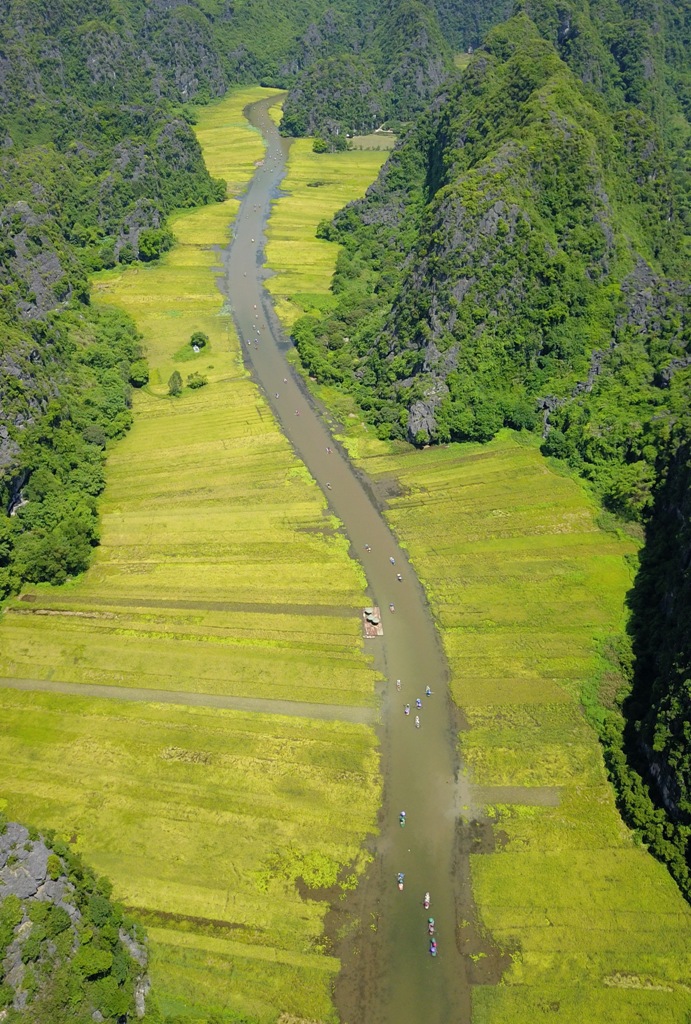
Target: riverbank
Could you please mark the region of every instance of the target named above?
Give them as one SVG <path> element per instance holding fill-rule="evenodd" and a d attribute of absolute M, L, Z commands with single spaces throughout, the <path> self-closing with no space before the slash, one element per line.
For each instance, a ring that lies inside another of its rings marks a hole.
<path fill-rule="evenodd" d="M 586 722 L 580 702 L 582 690 L 606 670 L 603 653 L 625 626 L 625 595 L 631 583 L 636 546 L 628 537 L 599 529 L 597 509 L 578 482 L 553 472 L 530 439 L 506 432 L 489 445 L 454 445 L 422 451 L 377 441 L 347 397 L 319 388 L 319 396 L 344 427 L 340 437 L 387 510 L 387 518 L 407 550 L 431 601 L 452 672 L 451 688 L 463 725 L 458 741 L 470 771 L 459 788 L 460 847 L 470 852 L 472 885 L 481 924 L 506 953 L 507 968 L 501 986 L 485 984 L 482 950 L 465 940 L 472 922 L 458 920 L 458 935 L 473 976 L 473 1020 L 479 1024 L 523 1024 L 547 1016 L 575 1024 L 587 1020 L 682 1024 L 690 1007 L 691 912 L 665 869 L 636 844 L 617 813 L 596 734 Z M 277 310 L 287 327 L 299 314 L 316 309 L 311 295 L 325 295 L 338 250 L 334 245 L 320 282 L 311 269 L 281 278 L 283 263 L 268 247 L 269 265 L 285 283 Z M 319 219 L 305 217 L 298 195 L 290 193 L 277 202 L 269 231 L 289 236 L 296 248 L 309 244 Z M 310 174 L 303 149 L 291 150 L 287 182 L 303 180 Z M 335 155 L 328 171 L 333 184 L 340 171 Z M 480 818 L 470 811 L 474 799 L 485 806 Z M 290 214 L 293 202 L 302 210 L 300 219 Z M 344 160 L 340 172 L 345 182 L 350 171 Z"/>
<path fill-rule="evenodd" d="M 364 867 L 363 840 L 373 831 L 381 791 L 376 735 L 368 725 L 283 716 L 286 700 L 374 711 L 376 675 L 360 634 L 365 581 L 321 492 L 283 437 L 267 403 L 245 370 L 230 316 L 217 289 L 214 271 L 238 206 L 237 196 L 224 203 L 179 214 L 172 221 L 178 244 L 160 263 L 101 275 L 93 299 L 127 308 L 144 335 L 151 372 L 151 385 L 135 395 L 135 426 L 109 455 L 102 509 L 102 541 L 93 566 L 83 577 L 62 588 L 32 587 L 8 607 L 0 629 L 0 676 L 36 680 L 36 688 L 23 692 L 0 685 L 0 798 L 11 816 L 56 829 L 99 871 L 112 878 L 117 898 L 150 928 L 154 990 L 165 1014 L 232 1020 L 240 1016 L 268 1024 L 281 1013 L 332 1022 L 331 988 L 339 964 L 326 948 L 322 926 L 328 903 L 308 894 L 353 883 L 350 874 Z M 263 157 L 262 141 L 241 116 L 245 104 L 272 92 L 253 88 L 200 111 L 198 129 L 212 172 L 242 189 Z M 174 371 L 203 374 L 209 384 L 168 398 L 167 380 Z M 274 715 L 222 707 L 221 698 L 274 702 Z M 128 689 L 135 700 L 93 696 L 100 685 Z M 188 342 L 194 330 L 205 331 L 210 342 L 196 355 Z M 85 688 L 80 695 L 44 691 L 60 684 Z M 190 703 L 168 703 L 176 690 Z"/>

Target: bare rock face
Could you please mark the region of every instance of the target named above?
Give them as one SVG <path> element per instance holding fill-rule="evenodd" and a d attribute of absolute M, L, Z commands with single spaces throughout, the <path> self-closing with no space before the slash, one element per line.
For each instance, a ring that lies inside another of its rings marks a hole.
<path fill-rule="evenodd" d="M 410 440 L 417 440 L 425 435 L 431 436 L 436 428 L 436 410 L 448 393 L 448 388 L 442 380 L 436 380 L 430 388 L 424 400 L 416 401 L 410 408 L 407 427 Z"/>
<path fill-rule="evenodd" d="M 124 928 L 120 928 L 118 933 L 120 940 L 123 944 L 132 958 L 142 967 L 146 967 L 148 958 L 146 947 L 142 944 L 136 941 Z"/>
<path fill-rule="evenodd" d="M 0 896 L 5 896 L 11 894 L 23 899 L 33 896 L 38 892 L 39 887 L 46 879 L 49 850 L 41 840 L 30 841 L 28 830 L 22 826 L 12 823 L 0 840 Z"/>
<path fill-rule="evenodd" d="M 134 1000 L 135 998 L 135 1009 L 138 1018 L 142 1018 L 145 1014 L 146 1010 L 146 998 L 151 989 L 151 983 L 148 975 L 144 975 L 139 978 L 135 987 Z"/>
<path fill-rule="evenodd" d="M 139 238 L 142 231 L 151 228 L 157 228 L 162 224 L 163 220 L 160 210 L 155 203 L 145 199 L 137 201 L 130 213 L 126 215 L 122 222 L 115 247 L 116 257 L 127 243 L 132 245 L 134 252 L 138 252 Z"/>

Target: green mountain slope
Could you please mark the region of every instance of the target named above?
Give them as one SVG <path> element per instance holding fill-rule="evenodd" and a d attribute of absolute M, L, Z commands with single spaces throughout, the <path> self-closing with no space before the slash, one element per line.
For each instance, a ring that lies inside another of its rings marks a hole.
<path fill-rule="evenodd" d="M 339 214 L 322 232 L 345 245 L 334 280 L 337 309 L 326 321 L 304 318 L 294 329 L 299 351 L 312 373 L 350 389 L 384 436 L 404 436 L 418 443 L 456 439 L 487 440 L 503 425 L 546 430 L 547 453 L 567 458 L 594 481 L 609 507 L 634 518 L 649 501 L 658 441 L 666 435 L 670 422 L 688 403 L 689 373 L 685 365 L 688 325 L 682 225 L 671 168 L 671 154 L 653 118 L 627 104 L 612 110 L 592 88 L 585 87 L 524 15 L 492 31 L 462 78 L 417 124 L 393 155 L 365 199 Z"/>
<path fill-rule="evenodd" d="M 425 107 L 431 96 L 453 71 L 452 51 L 440 30 L 433 10 L 417 0 L 379 4 L 357 33 L 353 34 L 352 45 L 355 52 L 328 53 L 313 60 L 298 77 L 285 103 L 282 130 L 287 135 L 322 134 L 327 136 L 372 130 L 383 121 L 408 121 Z"/>

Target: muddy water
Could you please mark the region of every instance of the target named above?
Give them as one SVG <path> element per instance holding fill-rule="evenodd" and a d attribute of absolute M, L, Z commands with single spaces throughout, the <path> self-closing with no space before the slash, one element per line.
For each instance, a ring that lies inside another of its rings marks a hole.
<path fill-rule="evenodd" d="M 342 522 L 352 545 L 350 553 L 364 564 L 371 602 L 382 609 L 384 637 L 367 641 L 387 681 L 383 695 L 381 737 L 385 789 L 373 869 L 367 881 L 362 935 L 352 946 L 336 996 L 343 1024 L 456 1024 L 469 1020 L 469 995 L 455 938 L 457 874 L 454 861 L 456 771 L 454 718 L 448 697 L 447 667 L 421 586 L 374 503 L 372 496 L 330 434 L 323 417 L 284 358 L 289 344 L 282 334 L 262 285 L 263 228 L 285 169 L 288 142 L 281 139 L 267 112 L 270 101 L 263 100 L 247 109 L 249 121 L 263 133 L 268 150 L 245 195 L 234 226 L 233 239 L 225 255 L 225 289 L 248 362 L 291 443 L 323 489 L 331 507 Z M 429 890 L 437 929 L 438 957 L 430 957 L 423 896 Z M 421 698 L 420 728 L 415 728 L 415 701 Z M 396 873 L 405 872 L 404 891 L 397 891 Z M 399 811 L 406 810 L 407 826 L 399 827 Z M 404 703 L 411 704 L 411 716 L 404 715 Z M 426 685 L 434 692 L 425 697 Z"/>

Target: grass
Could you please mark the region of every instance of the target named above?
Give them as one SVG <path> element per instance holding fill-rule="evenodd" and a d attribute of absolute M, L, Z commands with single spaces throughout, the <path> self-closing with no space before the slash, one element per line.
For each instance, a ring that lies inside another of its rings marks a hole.
<path fill-rule="evenodd" d="M 3 802 L 9 813 L 63 832 L 96 869 L 115 880 L 117 896 L 152 928 L 154 988 L 165 1011 L 199 1009 L 248 1013 L 258 1021 L 273 1021 L 280 1009 L 331 1021 L 330 984 L 338 962 L 323 955 L 324 902 L 300 899 L 294 886 L 297 877 L 333 884 L 341 864 L 358 859 L 362 835 L 371 828 L 378 797 L 377 754 L 372 731 L 354 726 L 214 710 L 13 693 L 0 690 L 3 731 L 0 749 Z"/>
<path fill-rule="evenodd" d="M 387 151 L 393 149 L 397 141 L 396 137 L 393 133 L 385 132 L 374 132 L 367 135 L 359 136 L 354 136 L 350 142 L 354 150 L 364 150 Z"/>
<path fill-rule="evenodd" d="M 396 478 L 401 496 L 390 501 L 387 518 L 408 551 L 430 599 L 451 667 L 451 692 L 469 724 L 458 740 L 469 777 L 490 800 L 492 787 L 554 787 L 558 806 L 525 806 L 525 791 L 509 804 L 506 791 L 484 811 L 495 824 L 497 852 L 471 857 L 472 881 L 480 922 L 513 960 L 500 985 L 473 989 L 473 1024 L 516 1024 L 555 1019 L 568 1024 L 606 1020 L 621 1024 L 682 1024 L 691 1010 L 691 912 L 665 868 L 634 842 L 618 815 L 596 735 L 584 718 L 579 695 L 601 669 L 600 648 L 626 627 L 625 596 L 630 584 L 637 543 L 623 535 L 599 529 L 597 508 L 577 480 L 553 471 L 530 440 L 505 431 L 489 445 L 452 445 L 420 451 L 376 439 L 349 398 L 330 388 L 315 389 L 344 426 L 342 439 L 359 467 L 374 481 Z M 309 308 L 303 296 L 326 295 L 337 251 L 333 246 L 321 265 L 316 261 L 279 279 L 277 310 L 289 327 L 297 308 Z M 277 203 L 274 222 L 283 247 L 269 250 L 269 264 L 280 272 L 292 251 L 305 246 L 307 230 L 299 218 L 305 199 L 298 188 Z M 289 181 L 300 183 L 314 175 L 312 158 L 306 149 L 292 148 Z M 352 169 L 342 156 L 333 156 L 329 176 L 346 186 Z"/>
<path fill-rule="evenodd" d="M 231 195 L 226 203 L 179 214 L 172 221 L 178 244 L 159 264 L 98 275 L 93 299 L 124 307 L 144 333 L 152 384 L 135 395 L 135 426 L 110 453 L 102 509 L 102 541 L 93 566 L 83 577 L 62 588 L 32 587 L 6 610 L 0 630 L 0 676 L 372 706 L 374 670 L 363 652 L 359 616 L 365 582 L 320 492 L 281 434 L 263 397 L 248 377 L 215 280 L 216 246 L 225 242 L 238 199 Z M 375 735 L 364 726 L 217 710 L 1 689 L 0 796 L 8 815 L 63 832 L 93 865 L 114 880 L 115 895 L 152 927 L 154 988 L 165 1012 L 272 1021 L 282 1012 L 325 1022 L 335 1018 L 329 994 L 337 963 L 326 954 L 322 929 L 326 903 L 298 896 L 296 878 L 312 886 L 333 885 L 344 866 L 361 861 L 361 843 L 374 826 L 380 791 Z M 271 92 L 252 88 L 199 111 L 197 130 L 210 170 L 238 192 L 263 153 L 260 139 L 241 118 L 244 105 Z M 175 368 L 201 371 L 209 386 L 170 399 L 165 382 Z M 189 368 L 175 359 L 195 329 L 204 331 L 211 340 Z"/>

